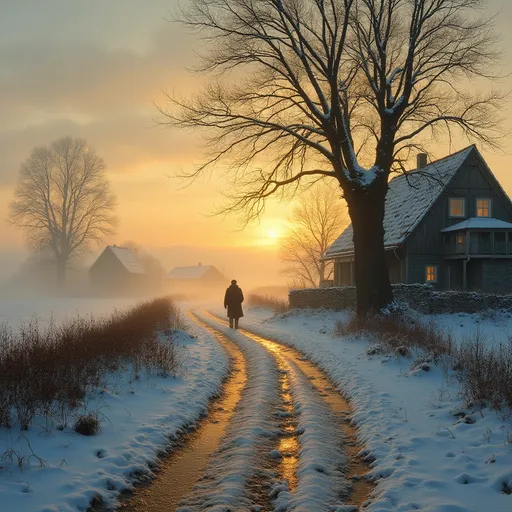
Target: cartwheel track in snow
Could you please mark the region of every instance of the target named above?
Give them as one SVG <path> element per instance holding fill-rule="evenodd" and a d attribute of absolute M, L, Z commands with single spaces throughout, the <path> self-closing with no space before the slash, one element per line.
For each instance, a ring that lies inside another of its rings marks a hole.
<path fill-rule="evenodd" d="M 287 372 L 295 411 L 295 420 L 298 424 L 296 431 L 299 435 L 299 451 L 296 462 L 296 488 L 283 496 L 279 495 L 274 505 L 276 511 L 285 510 L 324 512 L 332 510 L 356 510 L 364 505 L 374 487 L 372 482 L 364 478 L 370 469 L 360 456 L 363 450 L 358 441 L 356 429 L 351 423 L 352 411 L 350 404 L 336 388 L 330 379 L 317 366 L 296 350 L 275 340 L 268 339 L 243 329 L 236 332 L 261 345 L 274 355 L 280 368 Z M 205 315 L 222 323 L 229 333 L 226 320 L 207 312 Z M 281 447 L 286 446 L 286 432 L 281 432 Z M 287 456 L 284 450 L 283 459 Z"/>
<path fill-rule="evenodd" d="M 122 505 L 122 510 L 137 512 L 175 511 L 184 512 L 273 512 L 322 512 L 358 510 L 368 498 L 373 487 L 364 477 L 369 468 L 358 455 L 362 449 L 358 444 L 354 427 L 350 424 L 351 412 L 349 404 L 320 370 L 296 350 L 242 329 L 236 331 L 228 327 L 227 322 L 205 311 L 193 312 L 191 317 L 197 325 L 214 335 L 230 355 L 230 371 L 220 396 L 214 400 L 207 416 L 193 433 L 185 436 L 181 447 L 173 451 L 160 467 L 155 481 L 134 492 L 134 496 Z"/>
<path fill-rule="evenodd" d="M 155 473 L 155 477 L 152 481 L 145 480 L 136 482 L 134 489 L 123 494 L 120 499 L 121 504 L 120 509 L 129 512 L 174 512 L 183 498 L 192 491 L 193 487 L 203 474 L 208 462 L 218 447 L 242 394 L 247 380 L 245 359 L 238 347 L 225 336 L 219 334 L 215 337 L 229 355 L 229 371 L 219 395 L 210 402 L 207 415 L 170 446 L 170 454 L 161 458 Z M 103 511 L 100 505 L 92 510 Z M 197 322 L 197 318 L 191 316 L 192 321 Z"/>

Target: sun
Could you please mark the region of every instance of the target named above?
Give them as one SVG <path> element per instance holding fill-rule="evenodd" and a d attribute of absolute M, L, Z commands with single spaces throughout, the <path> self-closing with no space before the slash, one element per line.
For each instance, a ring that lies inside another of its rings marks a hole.
<path fill-rule="evenodd" d="M 274 222 L 272 218 L 272 220 L 264 220 L 258 227 L 255 233 L 254 244 L 259 246 L 263 246 L 269 248 L 277 247 L 285 234 L 284 228 L 280 222 Z"/>
<path fill-rule="evenodd" d="M 268 238 L 274 241 L 277 240 L 278 236 L 279 236 L 277 230 L 275 229 L 269 229 L 267 232 Z"/>

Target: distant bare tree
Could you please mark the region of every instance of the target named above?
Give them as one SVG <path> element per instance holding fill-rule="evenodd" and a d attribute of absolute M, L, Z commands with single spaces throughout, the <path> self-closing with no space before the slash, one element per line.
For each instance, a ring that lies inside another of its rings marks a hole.
<path fill-rule="evenodd" d="M 127 241 L 122 245 L 132 251 L 136 255 L 145 271 L 148 280 L 152 285 L 160 284 L 165 275 L 165 270 L 160 260 L 144 249 L 140 245 L 133 241 Z"/>
<path fill-rule="evenodd" d="M 319 184 L 299 197 L 298 204 L 294 209 L 290 218 L 291 226 L 281 242 L 279 251 L 280 259 L 287 264 L 284 274 L 290 277 L 294 283 L 301 283 L 303 287 L 313 287 L 320 286 L 323 281 L 332 278 L 333 270 L 333 263 L 321 260 L 327 249 L 341 233 L 343 227 L 347 222 L 346 210 L 336 193 L 331 187 Z"/>
<path fill-rule="evenodd" d="M 98 243 L 113 232 L 116 220 L 113 212 L 116 202 L 104 172 L 104 162 L 86 143 L 84 139 L 67 137 L 56 141 L 48 147 L 38 147 L 32 150 L 30 157 L 21 165 L 19 178 L 12 203 L 10 204 L 9 221 L 25 230 L 30 245 L 38 249 L 49 249 L 55 260 L 57 271 L 57 281 L 60 285 L 65 282 L 68 263 L 72 258 L 81 254 L 86 250 L 91 242 Z"/>
<path fill-rule="evenodd" d="M 173 106 L 170 110 L 161 109 L 163 121 L 177 127 L 205 129 L 207 146 L 205 162 L 189 177 L 197 176 L 225 162 L 232 186 L 225 211 L 243 211 L 250 218 L 260 215 L 269 196 L 297 186 L 300 180 L 330 176 L 340 184 L 354 229 L 358 313 L 379 310 L 393 299 L 385 257 L 383 219 L 389 176 L 393 169 L 402 170 L 411 150 L 461 134 L 472 141 L 496 145 L 504 95 L 483 89 L 486 80 L 497 77 L 498 54 L 491 18 L 483 18 L 485 0 L 191 0 L 177 18 L 186 26 L 196 31 L 206 40 L 204 61 L 199 70 L 216 75 L 216 80 L 189 100 L 170 99 Z"/>

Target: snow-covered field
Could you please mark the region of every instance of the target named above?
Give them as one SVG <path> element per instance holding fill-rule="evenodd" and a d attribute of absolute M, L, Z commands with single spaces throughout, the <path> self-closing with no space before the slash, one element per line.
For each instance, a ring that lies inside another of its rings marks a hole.
<path fill-rule="evenodd" d="M 181 377 L 162 378 L 143 376 L 135 381 L 129 372 L 113 377 L 107 389 L 102 390 L 93 401 L 88 403 L 89 411 L 97 411 L 102 421 L 100 435 L 88 437 L 81 436 L 68 427 L 62 431 L 55 429 L 56 425 L 47 426 L 43 420 L 26 431 L 0 429 L 0 511 L 5 512 L 62 512 L 84 510 L 94 496 L 101 496 L 107 504 L 112 501 L 134 471 L 148 472 L 148 463 L 155 461 L 158 452 L 168 444 L 168 439 L 179 432 L 183 426 L 194 421 L 204 412 L 211 396 L 216 393 L 227 370 L 227 358 L 220 346 L 207 334 L 192 327 L 190 332 L 197 337 L 192 337 L 182 332 L 177 335 L 177 342 L 182 345 L 184 370 Z M 35 307 L 39 318 L 48 319 L 51 313 L 59 320 L 76 312 L 101 315 L 132 305 L 134 301 L 76 301 L 29 304 L 14 303 L 0 311 L 14 325 L 32 315 L 31 307 Z"/>
<path fill-rule="evenodd" d="M 274 318 L 268 310 L 248 309 L 240 326 L 296 347 L 325 369 L 351 400 L 365 455 L 371 463 L 371 475 L 378 480 L 368 511 L 503 512 L 512 510 L 512 496 L 502 492 L 512 488 L 512 417 L 486 410 L 462 410 L 457 388 L 438 367 L 432 366 L 430 372 L 410 371 L 412 360 L 381 355 L 367 356 L 368 339 L 353 336 L 333 337 L 335 321 L 346 318 L 346 313 L 295 311 Z M 89 407 L 103 418 L 100 436 L 83 437 L 68 429 L 47 428 L 43 420 L 26 432 L 0 430 L 0 510 L 7 512 L 70 512 L 86 507 L 93 496 L 101 495 L 106 502 L 112 501 L 134 471 L 147 471 L 148 463 L 155 460 L 158 452 L 181 427 L 197 418 L 204 411 L 209 399 L 218 389 L 227 370 L 227 357 L 213 337 L 200 328 L 191 326 L 192 338 L 182 333 L 179 339 L 183 347 L 185 372 L 178 378 L 143 377 L 133 382 L 129 373 L 116 377 Z M 53 317 L 58 321 L 75 313 L 101 315 L 133 305 L 135 300 L 53 300 L 43 302 L 0 302 L 0 318 L 14 326 L 36 313 L 43 322 Z M 440 315 L 433 319 L 462 343 L 478 329 L 492 342 L 504 341 L 512 331 L 512 319 L 506 316 Z M 227 453 L 216 462 L 224 469 L 219 482 L 231 496 L 240 495 L 244 472 L 237 464 L 241 461 Z M 253 436 L 260 431 L 252 422 L 258 417 L 247 411 L 247 428 Z M 268 371 L 261 373 L 258 364 L 253 369 L 262 379 L 260 389 L 269 384 Z M 243 418 L 238 416 L 239 428 L 230 428 L 233 437 L 245 434 Z M 248 345 L 246 351 L 256 351 L 253 359 L 261 362 L 267 357 L 261 350 Z M 270 389 L 253 395 L 270 404 Z M 227 486 L 234 471 L 238 475 L 236 492 Z M 465 412 L 475 423 L 457 420 L 456 412 Z M 216 313 L 226 315 L 221 308 L 211 308 Z M 303 420 L 316 422 L 314 415 Z"/>
<path fill-rule="evenodd" d="M 420 314 L 424 321 L 432 320 L 442 329 L 447 332 L 452 334 L 455 340 L 460 343 L 463 343 L 474 336 L 478 330 L 488 345 L 492 345 L 506 341 L 512 337 L 512 313 L 504 311 L 496 312 L 489 310 L 479 314 L 470 314 L 462 313 L 454 314 L 434 315 L 430 318 Z"/>
<path fill-rule="evenodd" d="M 410 372 L 411 360 L 380 355 L 366 356 L 369 341 L 361 337 L 332 337 L 334 323 L 347 317 L 345 313 L 296 311 L 273 319 L 266 310 L 249 310 L 240 326 L 278 339 L 299 349 L 326 370 L 351 400 L 355 410 L 354 420 L 358 426 L 367 459 L 371 461 L 371 474 L 379 481 L 367 510 L 374 512 L 387 510 L 400 511 L 420 510 L 442 512 L 503 512 L 512 510 L 512 496 L 502 491 L 512 489 L 512 417 L 485 410 L 464 410 L 475 422 L 471 424 L 459 420 L 453 413 L 462 411 L 455 384 L 446 381 L 440 368 L 433 367 L 430 372 Z M 496 341 L 503 340 L 511 325 L 509 318 L 484 319 L 476 315 L 444 315 L 434 320 L 450 330 L 460 342 L 478 328 Z"/>
<path fill-rule="evenodd" d="M 47 323 L 52 319 L 58 323 L 68 318 L 79 316 L 88 316 L 101 317 L 110 315 L 116 310 L 123 310 L 139 303 L 142 299 L 134 298 L 62 298 L 46 297 L 48 298 L 20 299 L 10 299 L 0 298 L 0 323 L 6 323 L 15 329 L 22 322 L 27 322 L 36 316 L 41 326 Z"/>

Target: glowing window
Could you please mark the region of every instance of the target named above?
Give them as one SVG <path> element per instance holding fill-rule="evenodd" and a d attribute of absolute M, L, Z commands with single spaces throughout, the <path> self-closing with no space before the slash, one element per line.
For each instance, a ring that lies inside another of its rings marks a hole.
<path fill-rule="evenodd" d="M 438 278 L 438 267 L 435 265 L 428 265 L 426 268 L 426 282 L 434 283 L 437 282 Z"/>
<path fill-rule="evenodd" d="M 464 198 L 450 198 L 449 203 L 449 216 L 452 217 L 465 217 L 465 203 Z"/>
<path fill-rule="evenodd" d="M 456 243 L 458 248 L 464 247 L 466 239 L 464 233 L 460 233 L 462 234 L 457 234 L 456 239 Z"/>
<path fill-rule="evenodd" d="M 490 217 L 491 215 L 491 199 L 477 199 L 476 202 L 476 213 L 477 217 Z"/>

